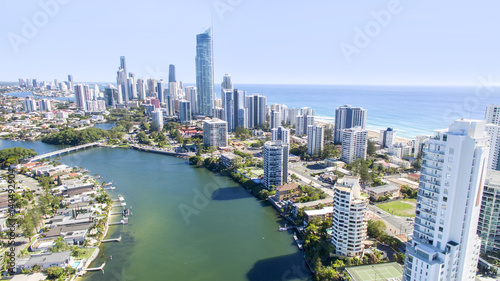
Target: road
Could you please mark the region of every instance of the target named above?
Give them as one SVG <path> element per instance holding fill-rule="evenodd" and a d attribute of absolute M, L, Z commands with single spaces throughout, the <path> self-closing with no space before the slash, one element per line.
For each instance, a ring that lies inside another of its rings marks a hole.
<path fill-rule="evenodd" d="M 379 208 L 374 205 L 368 205 L 368 211 L 381 219 L 387 226 L 387 232 L 392 235 L 403 233 L 407 235 L 413 235 L 413 217 L 411 221 L 407 221 L 407 217 L 401 217 L 390 214 Z"/>

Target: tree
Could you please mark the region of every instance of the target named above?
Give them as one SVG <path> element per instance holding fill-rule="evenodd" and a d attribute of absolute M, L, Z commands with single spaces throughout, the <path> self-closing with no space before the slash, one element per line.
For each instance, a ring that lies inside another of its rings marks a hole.
<path fill-rule="evenodd" d="M 371 237 L 375 239 L 376 239 L 382 236 L 383 235 L 386 229 L 386 227 L 385 223 L 381 221 L 377 221 L 369 220 L 367 224 L 367 234 Z"/>
<path fill-rule="evenodd" d="M 15 147 L 13 148 L 9 148 L 0 150 L 0 163 L 2 168 L 4 168 L 10 166 L 11 164 L 15 164 L 19 163 L 19 160 L 30 158 L 37 155 L 37 153 L 32 149 L 26 149 L 22 147 Z"/>
<path fill-rule="evenodd" d="M 66 251 L 70 249 L 68 245 L 65 242 L 61 236 L 55 240 L 55 241 L 54 245 L 51 250 L 51 252 L 61 252 Z"/>
<path fill-rule="evenodd" d="M 416 170 L 420 170 L 421 168 L 421 157 L 420 153 L 418 157 L 412 164 L 413 168 Z"/>
<path fill-rule="evenodd" d="M 367 142 L 367 154 L 371 156 L 375 155 L 376 149 L 375 142 L 370 140 L 369 140 Z"/>
<path fill-rule="evenodd" d="M 63 276 L 64 272 L 64 269 L 57 266 L 53 266 L 46 269 L 45 272 L 48 276 L 49 279 L 54 279 L 54 280 L 59 278 Z"/>

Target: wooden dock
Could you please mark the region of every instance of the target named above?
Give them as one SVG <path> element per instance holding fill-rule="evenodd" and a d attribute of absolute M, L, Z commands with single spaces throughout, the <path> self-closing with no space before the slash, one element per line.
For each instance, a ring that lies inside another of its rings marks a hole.
<path fill-rule="evenodd" d="M 102 243 L 111 242 L 120 242 L 122 238 L 121 234 L 120 237 L 116 238 L 106 239 L 101 241 Z"/>

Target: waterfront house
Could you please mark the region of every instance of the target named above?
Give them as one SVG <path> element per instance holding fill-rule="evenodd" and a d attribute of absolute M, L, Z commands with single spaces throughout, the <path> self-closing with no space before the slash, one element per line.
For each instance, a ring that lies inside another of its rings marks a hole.
<path fill-rule="evenodd" d="M 333 210 L 333 206 L 329 206 L 331 207 L 325 207 L 321 209 L 307 210 L 304 211 L 304 221 L 307 225 L 313 218 L 319 218 L 321 221 L 330 220 L 332 219 Z"/>
<path fill-rule="evenodd" d="M 300 186 L 296 183 L 289 183 L 284 185 L 280 185 L 276 187 L 276 193 L 275 195 L 278 201 L 288 200 L 294 197 L 298 194 L 299 191 L 298 186 Z"/>
<path fill-rule="evenodd" d="M 67 251 L 63 252 L 53 253 L 47 254 L 33 255 L 28 259 L 23 259 L 18 261 L 16 268 L 17 273 L 21 273 L 23 269 L 27 270 L 31 269 L 35 265 L 39 265 L 42 269 L 46 269 L 52 266 L 55 266 L 63 268 L 73 263 L 74 259 L 71 255 L 71 251 Z"/>

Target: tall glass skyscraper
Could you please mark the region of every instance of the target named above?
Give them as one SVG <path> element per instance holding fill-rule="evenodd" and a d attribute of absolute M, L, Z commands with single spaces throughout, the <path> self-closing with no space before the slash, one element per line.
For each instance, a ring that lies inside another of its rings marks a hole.
<path fill-rule="evenodd" d="M 196 58 L 195 57 L 196 67 L 196 81 L 198 105 L 198 114 L 202 115 L 211 116 L 213 115 L 214 102 L 215 98 L 214 99 L 213 70 L 213 45 L 211 27 L 203 33 L 197 35 Z"/>

